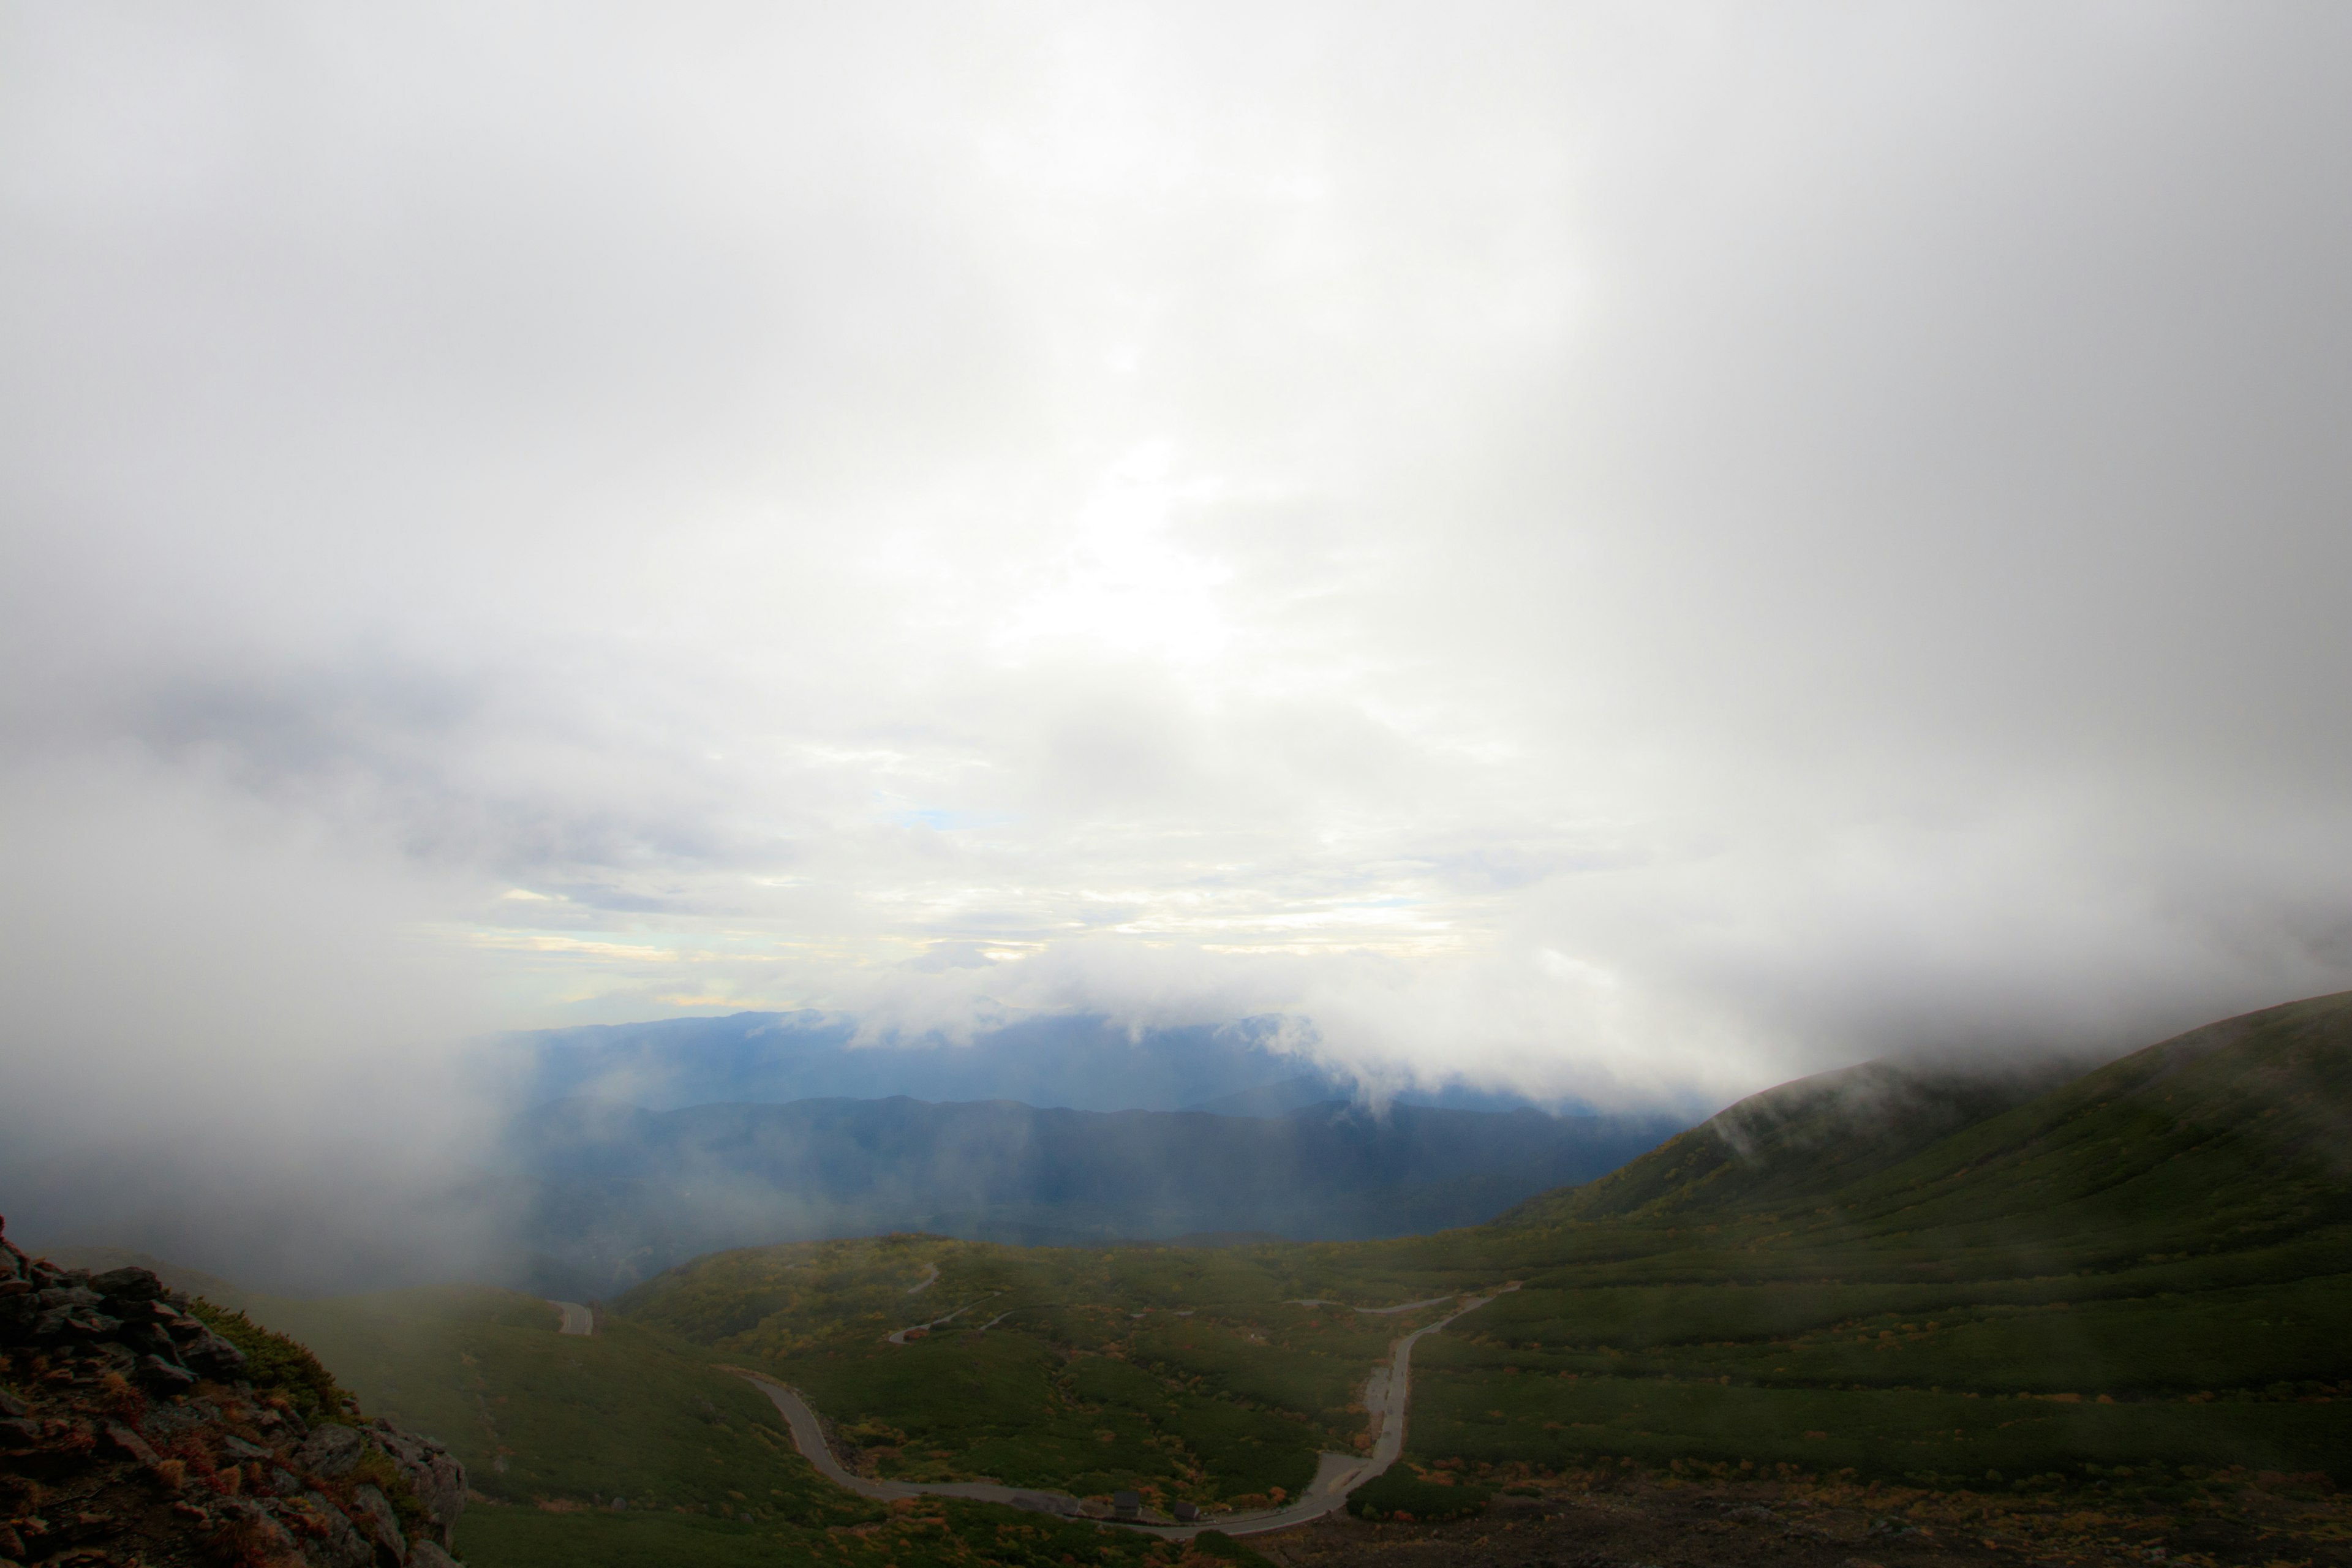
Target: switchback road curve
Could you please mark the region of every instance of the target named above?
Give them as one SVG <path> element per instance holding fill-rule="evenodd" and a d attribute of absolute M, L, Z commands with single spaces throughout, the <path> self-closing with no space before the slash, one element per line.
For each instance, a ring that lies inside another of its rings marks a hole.
<path fill-rule="evenodd" d="M 1384 1472 L 1402 1454 L 1405 1434 L 1412 1350 L 1416 1342 L 1519 1286 L 1516 1280 L 1466 1300 L 1448 1316 L 1395 1342 L 1386 1363 L 1371 1373 L 1363 1399 L 1368 1412 L 1380 1419 L 1379 1431 L 1370 1455 L 1321 1453 L 1315 1479 L 1298 1500 L 1276 1509 L 1225 1516 L 1192 1524 L 1152 1524 L 1106 1520 L 1098 1521 L 1181 1541 L 1212 1529 L 1234 1535 L 1265 1532 L 1307 1522 L 1340 1508 L 1353 1491 Z M 759 1373 L 734 1368 L 769 1397 L 785 1419 L 797 1448 L 828 1480 L 876 1501 L 937 1496 L 997 1502 L 1028 1510 L 1080 1517 L 1078 1500 L 1066 1493 L 984 1483 L 915 1483 L 868 1479 L 846 1469 L 831 1450 L 818 1416 L 798 1392 Z M 1391 1311 L 1439 1303 L 1446 1297 L 1393 1309 L 1358 1309 L 1366 1311 Z"/>

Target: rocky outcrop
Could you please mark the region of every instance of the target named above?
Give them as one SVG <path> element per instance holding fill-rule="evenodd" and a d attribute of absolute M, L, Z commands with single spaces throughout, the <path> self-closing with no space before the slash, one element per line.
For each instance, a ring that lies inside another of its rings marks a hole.
<path fill-rule="evenodd" d="M 438 1444 L 381 1421 L 365 1421 L 301 1348 L 166 1289 L 149 1270 L 131 1267 L 91 1275 L 28 1258 L 0 1231 L 0 1566 L 136 1564 L 157 1568 L 453 1568 L 454 1529 L 467 1496 L 464 1468 Z"/>

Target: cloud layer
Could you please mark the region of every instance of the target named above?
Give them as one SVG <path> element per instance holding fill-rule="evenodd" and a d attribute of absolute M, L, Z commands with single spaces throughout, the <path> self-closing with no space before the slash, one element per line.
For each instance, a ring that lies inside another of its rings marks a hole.
<path fill-rule="evenodd" d="M 718 1007 L 822 1005 L 909 1031 L 1053 1009 L 1165 1025 L 1286 1014 L 1312 1050 L 1388 1080 L 1456 1075 L 1620 1104 L 1717 1095 L 1892 1048 L 2126 1044 L 2226 1011 L 2352 984 L 2351 665 L 2352 332 L 2352 18 L 2320 8 L 2043 6 L 1111 7 L 412 6 L 396 13 L 95 5 L 15 9 L 0 68 L 0 637 L 13 675 L 0 716 L 11 837 L 39 866 L 10 885 L 10 1075 L 66 1100 L 207 1054 L 332 1078 L 480 1028 Z"/>

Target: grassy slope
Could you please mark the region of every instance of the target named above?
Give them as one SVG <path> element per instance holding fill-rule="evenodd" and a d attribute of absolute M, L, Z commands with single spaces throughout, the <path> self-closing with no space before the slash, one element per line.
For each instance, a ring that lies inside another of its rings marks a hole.
<path fill-rule="evenodd" d="M 1423 1454 L 1553 1462 L 1601 1453 L 1942 1477 L 2081 1475 L 2084 1464 L 2230 1465 L 2352 1475 L 2352 1405 L 2334 1403 L 2352 1384 L 2352 1173 L 2341 1139 L 2352 1121 L 2352 999 L 2336 996 L 2228 1021 L 2145 1050 L 2011 1108 L 1977 1116 L 1921 1151 L 1811 1193 L 1790 1182 L 1782 1148 L 1744 1163 L 1694 1156 L 1689 1135 L 1614 1176 L 1525 1210 L 1511 1250 L 1569 1255 L 1430 1357 L 1412 1446 Z"/>
<path fill-rule="evenodd" d="M 1257 1251 L 1022 1249 L 932 1237 L 894 1237 L 871 1241 L 801 1244 L 713 1255 L 647 1283 L 618 1303 L 627 1319 L 706 1343 L 716 1352 L 765 1369 L 803 1389 L 873 1474 L 914 1479 L 980 1477 L 1097 1495 L 1131 1488 L 1161 1499 L 1229 1503 L 1297 1492 L 1313 1475 L 1318 1448 L 1352 1445 L 1364 1426 L 1355 1386 L 1390 1339 L 1391 1328 L 1281 1302 L 1305 1291 L 1294 1277 Z M 887 1331 L 971 1305 L 950 1326 L 901 1346 L 886 1342 Z M 937 1285 L 909 1295 L 931 1266 L 942 1270 Z"/>
<path fill-rule="evenodd" d="M 559 1336 L 556 1309 L 535 1298 L 484 1288 L 448 1287 L 301 1302 L 255 1297 L 249 1304 L 257 1319 L 307 1343 L 371 1411 L 440 1438 L 467 1464 L 470 1484 L 491 1502 L 470 1510 L 461 1527 L 460 1550 L 477 1568 L 565 1562 L 655 1564 L 677 1561 L 678 1542 L 740 1539 L 773 1557 L 780 1543 L 816 1539 L 830 1526 L 869 1524 L 886 1515 L 827 1485 L 794 1453 L 771 1405 L 740 1380 L 714 1370 L 698 1352 L 635 1325 L 618 1324 L 593 1338 Z M 620 1496 L 635 1510 L 618 1516 L 587 1510 Z M 697 1543 L 694 1559 L 720 1562 Z"/>
<path fill-rule="evenodd" d="M 531 1297 L 484 1288 L 455 1287 L 388 1292 L 322 1301 L 259 1300 L 257 1317 L 310 1345 L 369 1409 L 438 1437 L 467 1464 L 473 1487 L 501 1502 L 627 1498 L 639 1506 L 686 1506 L 826 1523 L 837 1494 L 799 1460 L 770 1405 L 747 1384 L 709 1366 L 698 1353 L 635 1324 L 613 1324 L 596 1337 L 559 1336 L 555 1309 Z"/>
<path fill-rule="evenodd" d="M 1209 1502 L 1296 1482 L 1316 1447 L 1346 1447 L 1361 1425 L 1348 1405 L 1387 1340 L 1423 1319 L 1367 1319 L 1282 1304 L 1302 1295 L 1380 1304 L 1518 1279 L 1525 1286 L 1421 1349 L 1409 1455 L 1416 1464 L 1559 1465 L 1604 1455 L 1648 1460 L 2042 1485 L 2083 1483 L 2095 1466 L 2229 1466 L 2352 1474 L 2352 1000 L 2336 996 L 2217 1024 L 2070 1080 L 1973 1082 L 1872 1067 L 1771 1090 L 1597 1183 L 1534 1200 L 1496 1225 L 1395 1242 L 1171 1251 L 1032 1252 L 914 1237 L 719 1254 L 648 1283 L 620 1304 L 630 1318 L 767 1365 L 807 1389 L 884 1474 L 997 1476 L 1095 1490 L 1120 1483 Z M 885 1330 L 1001 1291 L 952 1328 L 903 1349 L 880 1343 Z M 956 1331 L 1010 1307 L 1022 1309 L 985 1337 Z M 943 1273 L 923 1296 L 904 1294 L 929 1263 Z"/>
<path fill-rule="evenodd" d="M 470 1482 L 491 1501 L 470 1509 L 460 1525 L 459 1552 L 473 1568 L 649 1568 L 805 1561 L 871 1565 L 961 1563 L 1145 1564 L 1151 1543 L 1131 1535 L 979 1505 L 885 1509 L 832 1488 L 793 1452 L 772 1405 L 740 1378 L 717 1369 L 703 1352 L 644 1325 L 605 1321 L 593 1339 L 555 1333 L 560 1316 L 549 1303 L 510 1291 L 450 1287 L 311 1301 L 253 1299 L 257 1316 L 309 1344 L 370 1411 L 441 1437 L 467 1463 Z M 586 1506 L 618 1496 L 630 1500 L 626 1512 Z"/>

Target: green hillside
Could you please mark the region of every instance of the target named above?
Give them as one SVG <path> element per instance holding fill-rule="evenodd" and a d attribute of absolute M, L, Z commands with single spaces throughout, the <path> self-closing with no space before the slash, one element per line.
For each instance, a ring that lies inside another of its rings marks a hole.
<path fill-rule="evenodd" d="M 1797 1205 L 1902 1163 L 1946 1137 L 2016 1108 L 2064 1080 L 2065 1073 L 2046 1068 L 1975 1074 L 1872 1062 L 1787 1084 L 1751 1097 L 1596 1182 L 1544 1194 L 1498 1218 L 1500 1225 L 1538 1222 L 1547 1217 L 1652 1218 L 1705 1212 L 1748 1212 Z"/>
<path fill-rule="evenodd" d="M 848 1564 L 995 1563 L 1144 1563 L 1149 1541 L 1086 1525 L 971 1503 L 918 1510 L 874 1505 L 825 1483 L 793 1450 L 772 1405 L 739 1377 L 715 1368 L 699 1350 L 644 1325 L 605 1321 L 593 1337 L 559 1335 L 560 1313 L 548 1302 L 509 1291 L 464 1287 L 393 1291 L 314 1301 L 247 1298 L 256 1318 L 304 1342 L 369 1410 L 438 1437 L 463 1459 L 478 1500 L 460 1521 L 458 1551 L 470 1568 L 657 1568 L 823 1560 Z"/>
<path fill-rule="evenodd" d="M 805 1389 L 875 1473 L 936 1479 L 988 1477 L 1087 1492 L 1122 1486 L 1214 1506 L 1297 1485 L 1318 1450 L 1362 1441 L 1361 1382 L 1390 1340 L 1435 1313 L 1380 1318 L 1292 1302 L 1312 1297 L 1372 1307 L 1516 1280 L 1523 1285 L 1420 1349 L 1407 1460 L 1427 1475 L 1623 1463 L 2026 1490 L 2200 1485 L 2233 1468 L 2352 1476 L 2352 995 L 2311 1000 L 2208 1026 L 2083 1074 L 1972 1078 L 1874 1064 L 1769 1090 L 1591 1184 L 1544 1195 L 1489 1226 L 1399 1241 L 1186 1251 L 1017 1249 L 915 1237 L 722 1253 L 656 1279 L 616 1304 L 618 1315 L 769 1370 Z M 968 1304 L 971 1311 L 908 1344 L 887 1343 L 887 1331 Z"/>
<path fill-rule="evenodd" d="M 1356 1389 L 1402 1320 L 1369 1320 L 1284 1303 L 1307 1293 L 1304 1275 L 1284 1269 L 1285 1249 L 1021 1248 L 916 1236 L 800 1245 L 713 1255 L 652 1280 L 615 1303 L 625 1321 L 655 1326 L 794 1384 L 826 1415 L 871 1475 L 909 1480 L 984 1478 L 1097 1497 L 1129 1489 L 1160 1500 L 1243 1507 L 1300 1491 L 1314 1476 L 1318 1448 L 1350 1448 L 1365 1430 Z M 951 1321 L 903 1344 L 888 1342 L 890 1331 L 954 1313 Z"/>
<path fill-rule="evenodd" d="M 2341 1136 L 2352 1121 L 2352 998 L 2337 995 L 2229 1020 L 2139 1052 L 2003 1110 L 1996 1090 L 1948 1105 L 1958 1129 L 1896 1162 L 1864 1152 L 1807 1186 L 1790 1148 L 1841 1141 L 1843 1116 L 1859 1143 L 1883 1110 L 1844 1074 L 1771 1091 L 1596 1184 L 1526 1206 L 1495 1243 L 1532 1268 L 1526 1289 L 1490 1308 L 1429 1357 L 1412 1447 L 1433 1457 L 1559 1463 L 1596 1453 L 1923 1478 L 2081 1480 L 2092 1466 L 2244 1467 L 2352 1475 L 2352 1170 Z M 1738 1134 L 1762 1128 L 1748 1152 L 1715 1157 Z M 1759 1115 L 1796 1103 L 1803 1115 Z"/>

